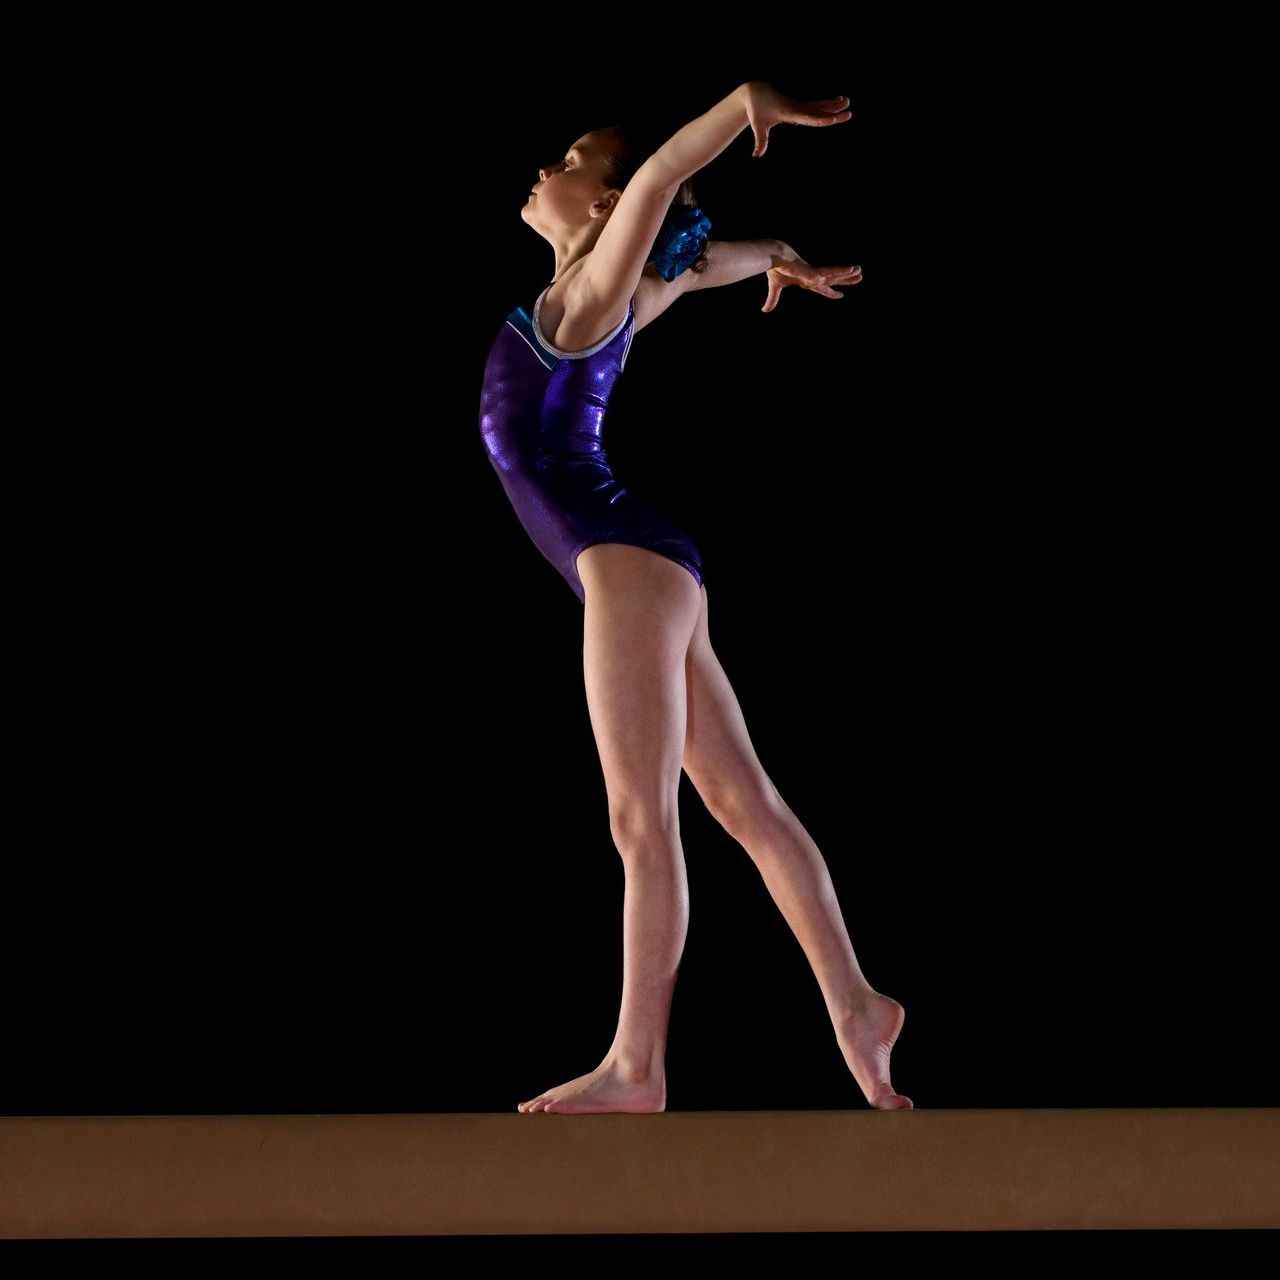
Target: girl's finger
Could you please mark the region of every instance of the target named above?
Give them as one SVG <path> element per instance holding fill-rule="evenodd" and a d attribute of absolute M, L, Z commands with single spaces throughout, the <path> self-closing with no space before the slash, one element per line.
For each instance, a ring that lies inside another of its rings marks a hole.
<path fill-rule="evenodd" d="M 847 105 L 850 101 L 846 95 L 840 95 L 833 98 L 807 101 L 803 106 L 813 110 L 829 112 L 833 109 L 838 110 L 843 109 L 842 104 Z"/>
<path fill-rule="evenodd" d="M 841 123 L 851 118 L 851 112 L 844 110 L 835 114 L 819 113 L 811 113 L 797 118 L 796 122 L 817 125 L 827 125 L 835 123 Z"/>

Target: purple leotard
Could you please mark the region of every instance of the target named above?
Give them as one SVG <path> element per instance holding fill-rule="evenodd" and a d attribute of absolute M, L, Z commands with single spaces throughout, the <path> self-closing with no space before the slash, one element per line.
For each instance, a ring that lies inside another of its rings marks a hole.
<path fill-rule="evenodd" d="M 564 352 L 546 342 L 539 323 L 542 302 L 550 285 L 536 299 L 532 315 L 520 305 L 508 316 L 492 344 L 484 369 L 480 410 L 480 429 L 484 446 L 519 519 L 532 540 L 585 604 L 585 592 L 575 564 L 579 553 L 592 544 L 612 542 L 647 548 L 684 566 L 701 586 L 703 579 L 701 554 L 691 538 L 671 521 L 635 500 L 612 474 L 602 442 L 602 426 L 611 390 L 624 366 L 633 334 L 634 298 L 620 324 L 601 341 L 579 352 Z"/>

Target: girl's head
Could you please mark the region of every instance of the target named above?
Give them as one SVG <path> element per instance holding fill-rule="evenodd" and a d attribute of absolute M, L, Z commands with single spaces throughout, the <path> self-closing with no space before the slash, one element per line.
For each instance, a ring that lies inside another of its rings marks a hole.
<path fill-rule="evenodd" d="M 666 138 L 640 126 L 622 124 L 594 131 L 578 138 L 559 161 L 540 167 L 539 179 L 522 211 L 525 220 L 546 238 L 558 243 L 582 244 L 584 251 L 590 251 L 631 178 Z M 679 187 L 655 240 L 655 246 L 661 244 L 668 224 L 686 209 L 698 204 L 690 179 Z M 702 272 L 708 265 L 705 251 L 689 269 Z"/>
<path fill-rule="evenodd" d="M 533 186 L 522 213 L 532 226 L 547 238 L 576 237 L 579 232 L 590 229 L 593 221 L 599 224 L 593 235 L 599 234 L 620 192 L 607 189 L 604 180 L 607 140 L 603 134 L 586 134 L 567 149 L 562 159 L 540 166 L 538 183 Z"/>

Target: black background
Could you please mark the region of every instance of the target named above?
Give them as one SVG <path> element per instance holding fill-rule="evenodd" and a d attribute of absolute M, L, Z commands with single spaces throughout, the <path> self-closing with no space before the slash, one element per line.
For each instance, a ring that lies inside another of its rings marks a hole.
<path fill-rule="evenodd" d="M 99 200 L 149 252 L 102 262 L 110 284 L 63 318 L 62 343 L 92 333 L 55 384 L 68 427 L 47 435 L 52 502 L 26 534 L 22 565 L 45 565 L 15 626 L 24 648 L 9 897 L 6 1114 L 499 1111 L 597 1065 L 614 1032 L 620 986 L 622 881 L 582 689 L 580 604 L 519 528 L 478 440 L 479 374 L 498 326 L 552 276 L 553 254 L 518 216 L 540 162 L 641 104 L 629 73 L 584 74 L 580 49 L 550 32 L 525 63 L 473 65 L 465 94 L 382 48 L 335 63 L 274 49 L 246 59 L 180 124 L 139 94 L 136 120 L 165 164 L 134 176 L 155 197 L 142 215 Z M 717 71 L 683 64 L 651 99 L 673 132 L 749 77 L 801 99 L 850 94 L 853 121 L 824 131 L 778 127 L 759 161 L 746 130 L 696 180 L 718 238 L 780 237 L 815 264 L 862 263 L 865 279 L 838 302 L 790 289 L 767 316 L 763 278 L 693 295 L 638 336 L 609 413 L 610 458 L 632 492 L 684 525 L 705 554 L 711 633 L 766 768 L 825 854 L 863 971 L 908 1010 L 892 1079 L 920 1107 L 1271 1105 L 1253 869 L 1265 851 L 1247 813 L 1263 775 L 1238 726 L 1246 644 L 1203 528 L 1212 482 L 1154 401 L 1150 370 L 1118 358 L 1112 340 L 1144 322 L 1092 276 L 1073 202 L 1108 183 L 1064 156 L 1048 183 L 1032 171 L 1044 131 L 1025 106 L 955 67 L 938 76 L 901 58 L 834 46 Z M 804 957 L 743 851 L 711 822 L 686 779 L 680 801 L 692 908 L 666 1057 L 670 1109 L 862 1108 Z"/>

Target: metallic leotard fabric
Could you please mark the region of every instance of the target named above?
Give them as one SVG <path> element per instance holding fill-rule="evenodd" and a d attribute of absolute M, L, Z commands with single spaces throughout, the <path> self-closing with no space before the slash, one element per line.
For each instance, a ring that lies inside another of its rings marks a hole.
<path fill-rule="evenodd" d="M 564 352 L 546 342 L 539 323 L 541 304 L 550 285 L 536 299 L 532 315 L 520 305 L 508 316 L 492 344 L 483 373 L 479 426 L 486 452 L 519 519 L 532 540 L 585 604 L 585 591 L 575 565 L 577 554 L 592 544 L 614 542 L 647 548 L 684 566 L 702 586 L 702 557 L 692 539 L 670 520 L 634 499 L 611 472 L 601 437 L 609 395 L 624 366 L 633 336 L 634 299 L 621 323 L 599 343 L 579 352 Z"/>

